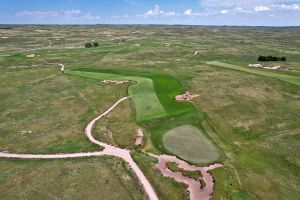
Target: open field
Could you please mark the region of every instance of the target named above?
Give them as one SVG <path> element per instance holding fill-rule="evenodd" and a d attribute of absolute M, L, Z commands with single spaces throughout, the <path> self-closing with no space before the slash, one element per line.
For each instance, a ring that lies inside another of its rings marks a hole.
<path fill-rule="evenodd" d="M 103 158 L 86 158 L 74 160 L 50 160 L 52 161 L 34 160 L 29 161 L 23 160 L 0 160 L 0 199 L 59 199 L 63 198 L 68 199 L 81 199 L 85 198 L 90 199 L 133 199 L 140 200 L 144 199 L 144 193 L 140 188 L 134 175 L 127 168 L 125 163 L 119 159 Z"/>
<path fill-rule="evenodd" d="M 300 51 L 300 28 L 200 27 L 196 26 L 98 26 L 13 26 L 9 30 L 0 29 L 0 34 L 9 38 L 0 39 L 0 87 L 0 150 L 18 153 L 52 153 L 94 151 L 100 149 L 87 141 L 84 135 L 84 128 L 89 121 L 110 107 L 112 103 L 124 96 L 139 94 L 143 95 L 124 102 L 109 115 L 95 124 L 95 134 L 96 138 L 123 148 L 131 149 L 133 157 L 153 186 L 160 199 L 189 199 L 185 186 L 163 176 L 154 166 L 157 160 L 147 155 L 148 151 L 159 155 L 168 152 L 163 142 L 164 135 L 169 131 L 179 126 L 186 124 L 202 128 L 204 134 L 221 154 L 218 161 L 222 161 L 225 166 L 212 171 L 216 181 L 213 199 L 287 199 L 293 200 L 300 195 L 300 159 L 299 155 L 300 93 L 299 83 L 300 57 L 294 53 Z M 0 159 L 0 194 L 2 199 L 11 199 L 21 197 L 51 199 L 69 197 L 79 198 L 83 195 L 107 195 L 107 199 L 143 199 L 142 189 L 133 176 L 128 183 L 123 181 L 121 172 L 131 176 L 130 170 L 125 172 L 126 166 L 116 170 L 114 166 L 120 160 L 106 157 L 94 159 L 38 161 L 24 161 Z M 287 56 L 288 61 L 283 64 L 289 71 L 272 71 L 248 69 L 248 64 L 257 62 L 257 57 L 261 55 Z M 190 102 L 175 102 L 174 96 L 186 91 L 201 94 Z M 136 82 L 116 85 L 100 83 L 103 78 L 116 79 L 130 77 Z M 135 130 L 139 127 L 143 128 L 145 135 L 144 146 L 134 147 Z M 92 40 L 97 40 L 101 46 L 85 50 L 84 43 Z M 66 67 L 67 73 L 61 75 L 58 63 L 63 63 Z M 112 188 L 108 186 L 103 178 L 109 176 Z M 71 189 L 66 191 L 66 196 L 60 191 L 71 184 Z M 53 180 L 60 174 L 55 184 L 47 184 L 47 180 Z M 221 66 L 206 64 L 216 60 Z M 53 41 L 52 48 L 47 47 L 49 38 Z M 153 105 L 155 109 L 147 109 L 146 104 Z M 33 53 L 35 57 L 29 58 L 25 56 Z M 12 185 L 18 185 L 11 190 L 7 189 Z M 78 73 L 82 76 L 76 76 L 68 73 Z M 145 85 L 138 85 L 139 81 L 144 81 Z M 41 186 L 45 184 L 45 188 L 31 189 Z M 86 189 L 79 192 L 76 187 Z M 80 170 L 85 176 L 77 174 Z M 122 192 L 114 194 L 115 189 Z M 200 52 L 194 57 L 194 51 Z M 112 134 L 101 135 L 107 132 Z"/>

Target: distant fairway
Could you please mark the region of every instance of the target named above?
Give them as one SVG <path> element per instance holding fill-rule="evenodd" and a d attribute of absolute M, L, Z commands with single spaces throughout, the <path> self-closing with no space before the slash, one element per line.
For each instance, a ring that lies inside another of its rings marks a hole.
<path fill-rule="evenodd" d="M 159 100 L 155 92 L 153 82 L 151 79 L 142 77 L 126 76 L 119 75 L 106 73 L 91 72 L 77 71 L 71 71 L 70 74 L 74 74 L 86 77 L 93 78 L 101 80 L 127 80 L 136 81 L 137 83 L 132 85 L 128 89 L 128 95 L 132 98 L 136 111 L 136 121 L 142 121 L 157 117 L 164 116 L 167 114 Z"/>
<path fill-rule="evenodd" d="M 251 73 L 274 78 L 296 85 L 300 86 L 300 74 L 285 73 L 281 73 L 277 71 L 268 71 L 261 69 L 248 68 L 234 65 L 221 62 L 217 61 L 209 61 L 211 62 L 207 62 L 207 64 L 216 66 L 223 67 L 231 69 L 238 70 Z"/>
<path fill-rule="evenodd" d="M 212 162 L 216 160 L 220 157 L 219 151 L 205 135 L 197 128 L 193 126 L 189 125 L 183 125 L 170 130 L 163 136 L 163 145 L 167 150 L 185 160 L 190 161 L 196 163 L 205 163 Z"/>

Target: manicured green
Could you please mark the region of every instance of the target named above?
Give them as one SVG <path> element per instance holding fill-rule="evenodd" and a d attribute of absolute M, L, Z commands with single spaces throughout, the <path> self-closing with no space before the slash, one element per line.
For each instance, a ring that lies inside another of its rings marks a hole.
<path fill-rule="evenodd" d="M 163 144 L 166 149 L 173 154 L 188 161 L 195 163 L 210 163 L 216 160 L 220 157 L 218 150 L 208 138 L 197 128 L 193 126 L 189 125 L 183 125 L 172 129 L 167 132 L 163 137 Z"/>

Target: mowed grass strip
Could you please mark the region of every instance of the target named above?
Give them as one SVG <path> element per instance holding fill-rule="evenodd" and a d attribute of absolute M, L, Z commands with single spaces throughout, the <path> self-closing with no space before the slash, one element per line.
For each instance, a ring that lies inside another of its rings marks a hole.
<path fill-rule="evenodd" d="M 68 73 L 101 80 L 129 80 L 134 81 L 137 83 L 132 85 L 128 88 L 128 93 L 132 100 L 134 104 L 136 111 L 136 119 L 139 123 L 139 121 L 143 121 L 157 117 L 164 116 L 167 114 L 159 100 L 155 92 L 154 85 L 151 79 L 142 77 L 126 76 L 119 75 L 106 73 L 91 72 L 77 71 L 71 71 Z"/>
<path fill-rule="evenodd" d="M 182 125 L 168 131 L 163 137 L 163 144 L 166 149 L 170 152 L 176 155 L 185 160 L 195 163 L 209 163 L 219 159 L 220 155 L 219 151 L 209 139 L 197 128 L 193 126 L 189 125 Z"/>
<path fill-rule="evenodd" d="M 210 61 L 206 64 L 213 65 L 220 67 L 223 67 L 236 70 L 242 71 L 250 73 L 259 75 L 266 76 L 278 79 L 292 84 L 300 86 L 300 74 L 294 73 L 286 73 L 288 72 L 283 73 L 272 71 L 266 71 L 262 69 L 260 69 L 248 68 L 230 64 L 225 63 L 217 61 Z"/>

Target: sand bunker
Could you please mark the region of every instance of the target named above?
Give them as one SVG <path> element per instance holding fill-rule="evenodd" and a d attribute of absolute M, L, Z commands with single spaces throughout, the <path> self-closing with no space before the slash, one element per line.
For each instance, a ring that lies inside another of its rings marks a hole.
<path fill-rule="evenodd" d="M 188 100 L 187 101 L 191 100 L 196 97 L 201 96 L 198 94 L 193 94 L 188 91 L 186 93 L 179 95 L 178 95 L 174 98 L 178 101 Z"/>
<path fill-rule="evenodd" d="M 65 72 L 64 71 L 65 66 L 62 64 L 58 64 L 61 68 L 61 72 Z"/>
<path fill-rule="evenodd" d="M 143 139 L 144 133 L 143 135 L 143 131 L 140 127 L 139 129 L 138 127 L 137 132 L 136 138 L 135 145 L 138 146 L 142 145 Z"/>
<path fill-rule="evenodd" d="M 186 162 L 179 159 L 174 156 L 164 155 L 160 155 L 160 156 L 152 154 L 149 154 L 149 155 L 158 159 L 158 164 L 155 165 L 165 177 L 169 177 L 174 179 L 177 182 L 186 184 L 188 186 L 187 190 L 189 191 L 191 200 L 207 200 L 211 199 L 213 193 L 214 187 L 214 180 L 212 176 L 209 171 L 214 169 L 217 168 L 223 167 L 223 164 L 215 164 L 205 167 L 199 167 L 192 165 L 191 165 Z M 179 165 L 177 166 L 187 171 L 200 171 L 203 176 L 203 179 L 205 183 L 206 184 L 201 186 L 201 183 L 192 178 L 187 177 L 183 176 L 182 172 L 174 172 L 167 168 L 167 163 L 170 162 L 174 162 Z"/>
<path fill-rule="evenodd" d="M 24 135 L 25 134 L 29 134 L 33 132 L 30 130 L 29 131 L 23 130 L 24 131 L 20 131 L 19 134 Z"/>
<path fill-rule="evenodd" d="M 115 80 L 104 80 L 100 82 L 107 84 L 109 83 L 118 84 L 130 83 L 129 82 L 131 81 L 127 80 L 121 80 L 123 81 Z"/>
<path fill-rule="evenodd" d="M 31 58 L 35 57 L 35 54 L 30 54 L 26 55 L 26 57 Z"/>

